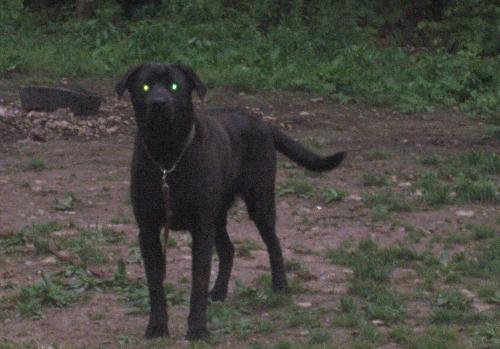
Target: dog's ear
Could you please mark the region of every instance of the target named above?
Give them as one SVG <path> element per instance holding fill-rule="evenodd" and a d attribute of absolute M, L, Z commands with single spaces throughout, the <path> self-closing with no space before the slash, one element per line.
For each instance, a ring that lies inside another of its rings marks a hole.
<path fill-rule="evenodd" d="M 138 71 L 142 69 L 143 65 L 139 65 L 137 66 L 132 68 L 127 71 L 120 81 L 115 85 L 115 90 L 119 97 L 120 99 L 127 88 L 128 89 L 129 89 Z"/>
<path fill-rule="evenodd" d="M 200 99 L 203 100 L 207 92 L 207 88 L 206 87 L 196 74 L 191 67 L 184 65 L 179 64 L 175 64 L 174 66 L 184 73 L 184 74 L 188 80 L 192 83 L 194 88 L 196 91 Z"/>

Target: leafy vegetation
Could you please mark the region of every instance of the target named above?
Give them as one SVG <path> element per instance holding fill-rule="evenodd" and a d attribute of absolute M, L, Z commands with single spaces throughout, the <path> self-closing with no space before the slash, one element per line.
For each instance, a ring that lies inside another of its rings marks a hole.
<path fill-rule="evenodd" d="M 74 2 L 52 7 L 25 7 L 22 0 L 2 2 L 0 21 L 1 37 L 0 72 L 4 77 L 14 72 L 35 75 L 39 78 L 69 76 L 117 76 L 131 65 L 147 61 L 182 62 L 193 65 L 208 84 L 254 90 L 291 89 L 326 93 L 343 102 L 352 101 L 395 106 L 407 112 L 443 107 L 458 106 L 462 109 L 498 119 L 499 102 L 498 49 L 495 44 L 498 33 L 497 20 L 500 8 L 495 1 L 439 1 L 405 2 L 392 0 L 383 4 L 374 0 L 359 3 L 349 0 L 328 3 L 299 1 L 278 3 L 266 0 L 249 3 L 241 1 L 165 1 L 157 10 L 147 6 L 137 10 L 132 20 L 126 19 L 117 2 L 111 0 L 94 2 L 94 14 L 90 19 L 75 21 Z"/>

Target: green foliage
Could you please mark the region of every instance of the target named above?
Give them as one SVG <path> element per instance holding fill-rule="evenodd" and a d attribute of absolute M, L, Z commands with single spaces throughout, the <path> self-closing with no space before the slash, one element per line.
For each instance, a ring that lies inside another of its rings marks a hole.
<path fill-rule="evenodd" d="M 292 177 L 293 178 L 287 178 L 285 181 L 278 184 L 276 190 L 279 196 L 283 196 L 292 194 L 301 198 L 310 199 L 315 195 L 315 188 L 310 182 L 305 179 Z"/>
<path fill-rule="evenodd" d="M 459 335 L 455 329 L 443 326 L 431 326 L 425 329 L 424 333 L 417 336 L 412 336 L 408 338 L 408 347 L 412 349 L 441 349 L 456 348 L 458 349 L 463 347 L 459 343 Z"/>
<path fill-rule="evenodd" d="M 32 170 L 30 171 L 40 172 L 46 169 L 48 167 L 47 166 L 44 159 L 37 157 L 33 157 L 26 165 L 26 170 Z"/>
<path fill-rule="evenodd" d="M 423 190 L 422 195 L 423 201 L 430 205 L 440 205 L 449 203 L 451 200 L 451 195 L 452 189 L 450 185 L 441 183 L 434 172 L 426 172 L 419 180 L 418 184 Z"/>
<path fill-rule="evenodd" d="M 366 171 L 362 173 L 362 184 L 365 186 L 384 186 L 388 184 L 388 180 L 386 176 L 382 174 L 370 171 Z"/>
<path fill-rule="evenodd" d="M 62 307 L 66 307 L 77 299 L 77 294 L 68 291 L 58 282 L 53 281 L 48 275 L 42 273 L 42 282 L 23 287 L 18 298 L 16 308 L 23 317 L 37 318 L 41 316 L 41 311 L 43 306 Z"/>
<path fill-rule="evenodd" d="M 266 309 L 273 308 L 290 303 L 291 299 L 289 295 L 276 294 L 271 291 L 271 279 L 269 275 L 261 275 L 256 281 L 256 287 L 247 286 L 237 278 L 235 282 L 237 295 L 235 297 L 240 307 L 254 309 Z"/>
<path fill-rule="evenodd" d="M 348 195 L 349 194 L 345 191 L 337 189 L 334 187 L 328 187 L 323 189 L 322 194 L 323 194 L 323 198 L 326 204 L 330 204 L 332 203 L 341 201 L 342 199 Z"/>
<path fill-rule="evenodd" d="M 354 101 L 395 106 L 406 112 L 453 106 L 494 118 L 500 108 L 498 87 L 500 63 L 496 57 L 497 19 L 500 7 L 491 0 L 476 4 L 475 0 L 447 3 L 439 14 L 429 15 L 432 5 L 430 1 L 411 3 L 392 0 L 383 6 L 379 2 L 365 1 L 359 4 L 349 0 L 327 3 L 296 1 L 286 4 L 263 0 L 250 4 L 239 1 L 165 1 L 159 9 L 138 11 L 133 21 L 125 20 L 115 0 L 94 2 L 95 14 L 90 20 L 75 21 L 72 6 L 41 11 L 23 8 L 21 0 L 3 1 L 0 13 L 1 45 L 3 49 L 0 55 L 0 76 L 12 71 L 45 76 L 117 76 L 131 65 L 148 61 L 182 62 L 192 65 L 209 84 L 254 90 L 295 89 L 328 94 L 343 102 Z M 382 41 L 386 43 L 385 48 L 378 45 Z M 409 53 L 408 46 L 417 48 Z M 433 50 L 418 50 L 420 46 Z"/>
<path fill-rule="evenodd" d="M 412 207 L 412 203 L 408 201 L 408 200 L 403 193 L 397 193 L 389 189 L 378 192 L 374 193 L 368 193 L 363 196 L 363 200 L 366 205 L 373 208 L 377 206 L 381 207 L 385 207 L 388 212 L 392 211 L 396 212 L 407 211 L 411 211 Z"/>

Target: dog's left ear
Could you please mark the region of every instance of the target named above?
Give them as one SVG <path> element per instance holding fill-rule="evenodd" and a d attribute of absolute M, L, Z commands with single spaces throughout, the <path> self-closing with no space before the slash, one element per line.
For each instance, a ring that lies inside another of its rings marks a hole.
<path fill-rule="evenodd" d="M 135 67 L 134 67 L 129 70 L 115 86 L 115 90 L 119 97 L 120 98 L 121 98 L 126 89 L 130 89 L 131 84 L 135 78 L 137 72 L 141 70 L 143 66 L 144 65 L 139 65 Z"/>
<path fill-rule="evenodd" d="M 189 81 L 193 84 L 193 86 L 197 93 L 200 99 L 203 100 L 207 92 L 207 88 L 206 87 L 196 74 L 191 67 L 184 65 L 179 64 L 175 64 L 174 66 L 184 73 L 184 74 Z"/>

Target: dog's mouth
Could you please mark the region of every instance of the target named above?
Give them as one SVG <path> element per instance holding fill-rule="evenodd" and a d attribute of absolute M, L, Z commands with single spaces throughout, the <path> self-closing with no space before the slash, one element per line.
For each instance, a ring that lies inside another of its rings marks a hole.
<path fill-rule="evenodd" d="M 169 104 L 165 103 L 150 103 L 147 107 L 147 114 L 146 112 L 148 127 L 153 131 L 165 131 L 172 128 L 173 118 L 174 112 Z"/>

